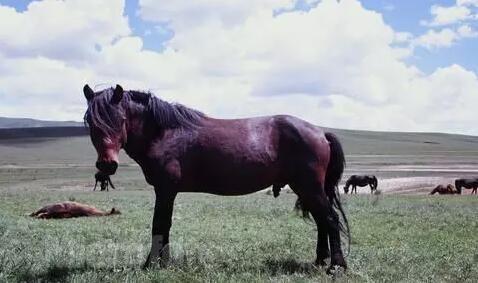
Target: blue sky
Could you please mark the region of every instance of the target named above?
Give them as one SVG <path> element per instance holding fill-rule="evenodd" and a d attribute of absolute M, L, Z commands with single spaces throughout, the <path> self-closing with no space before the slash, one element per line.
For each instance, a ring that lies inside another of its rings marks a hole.
<path fill-rule="evenodd" d="M 227 118 L 276 114 L 292 114 L 323 126 L 376 130 L 434 131 L 478 134 L 474 105 L 478 104 L 478 60 L 475 55 L 478 45 L 478 0 L 405 1 L 373 0 L 307 0 L 169 1 L 139 0 L 50 0 L 44 1 L 0 0 L 0 98 L 0 116 L 27 117 L 58 120 L 80 120 L 84 111 L 83 97 L 77 93 L 85 83 L 99 87 L 121 83 L 126 88 L 150 89 L 165 99 L 180 102 L 215 116 Z"/>
<path fill-rule="evenodd" d="M 415 35 L 421 34 L 427 32 L 427 27 L 420 24 L 422 20 L 430 19 L 430 9 L 432 5 L 451 6 L 456 2 L 452 0 L 422 0 L 418 1 L 412 0 L 397 1 L 377 0 L 362 1 L 364 7 L 380 12 L 383 15 L 385 22 L 398 31 L 410 32 Z M 459 64 L 475 71 L 478 72 L 478 60 L 473 60 L 474 56 L 478 47 L 478 38 L 474 38 L 461 41 L 453 45 L 451 48 L 439 49 L 431 51 L 421 48 L 417 50 L 417 54 L 408 61 L 418 66 L 425 72 L 429 73 L 439 67 L 443 67 L 453 64 Z M 478 26 L 473 24 L 475 28 Z"/>

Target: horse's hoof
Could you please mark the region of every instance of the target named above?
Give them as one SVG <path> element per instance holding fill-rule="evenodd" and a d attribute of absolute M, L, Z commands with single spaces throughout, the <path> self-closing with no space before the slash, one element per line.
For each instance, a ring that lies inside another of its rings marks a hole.
<path fill-rule="evenodd" d="M 327 274 L 333 276 L 331 277 L 335 278 L 333 279 L 342 277 L 345 273 L 346 268 L 344 266 L 336 265 L 331 265 L 327 270 L 326 272 Z"/>
<path fill-rule="evenodd" d="M 150 265 L 150 263 L 149 262 L 145 262 L 142 266 L 142 270 L 146 270 L 149 269 Z"/>
<path fill-rule="evenodd" d="M 315 262 L 315 265 L 321 267 L 323 267 L 327 265 L 327 264 L 324 259 L 318 260 L 318 258 Z"/>
<path fill-rule="evenodd" d="M 169 263 L 169 255 L 167 256 L 163 256 L 163 258 L 159 258 L 155 260 L 150 258 L 149 255 L 142 267 L 143 270 L 154 268 L 164 268 L 168 267 Z"/>
<path fill-rule="evenodd" d="M 160 268 L 158 269 L 165 268 L 169 265 L 168 264 L 166 261 L 161 260 L 158 261 L 153 263 L 149 262 L 145 262 L 142 267 L 143 270 L 153 269 Z"/>

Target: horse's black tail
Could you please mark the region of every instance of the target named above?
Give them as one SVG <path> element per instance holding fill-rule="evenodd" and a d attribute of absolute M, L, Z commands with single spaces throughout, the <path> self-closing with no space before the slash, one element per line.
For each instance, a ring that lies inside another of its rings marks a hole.
<path fill-rule="evenodd" d="M 325 138 L 329 141 L 330 151 L 330 158 L 326 174 L 325 185 L 326 192 L 332 207 L 340 213 L 339 218 L 339 229 L 344 237 L 347 239 L 348 253 L 350 252 L 350 243 L 351 239 L 350 234 L 349 224 L 342 206 L 338 185 L 341 179 L 344 170 L 346 165 L 345 156 L 342 146 L 338 139 L 334 134 L 330 133 L 325 133 Z"/>

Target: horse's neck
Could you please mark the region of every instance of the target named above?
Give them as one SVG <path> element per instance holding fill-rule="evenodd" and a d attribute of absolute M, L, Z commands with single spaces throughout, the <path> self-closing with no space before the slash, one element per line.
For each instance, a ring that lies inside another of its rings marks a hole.
<path fill-rule="evenodd" d="M 136 123 L 132 123 L 131 128 L 127 129 L 127 142 L 124 147 L 125 152 L 133 159 L 138 162 L 140 160 L 146 157 L 146 153 L 155 137 L 159 135 L 156 129 L 156 126 L 149 123 L 143 120 L 139 120 L 140 122 Z"/>

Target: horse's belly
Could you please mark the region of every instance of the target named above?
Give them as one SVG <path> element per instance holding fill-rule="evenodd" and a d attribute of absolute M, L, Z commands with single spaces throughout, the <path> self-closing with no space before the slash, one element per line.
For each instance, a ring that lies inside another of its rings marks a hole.
<path fill-rule="evenodd" d="M 252 193 L 266 188 L 279 181 L 280 177 L 279 170 L 275 164 L 248 164 L 250 165 L 236 166 L 231 166 L 219 168 L 215 167 L 211 167 L 203 168 L 199 174 L 195 174 L 195 178 L 188 185 L 187 191 L 193 191 L 217 194 L 220 195 L 240 195 Z"/>
<path fill-rule="evenodd" d="M 207 186 L 209 187 L 197 188 L 193 190 L 185 190 L 185 192 L 195 192 L 208 193 L 217 195 L 230 196 L 234 196 L 250 194 L 259 191 L 268 187 L 269 186 L 247 186 L 239 188 L 238 187 L 224 186 Z"/>

